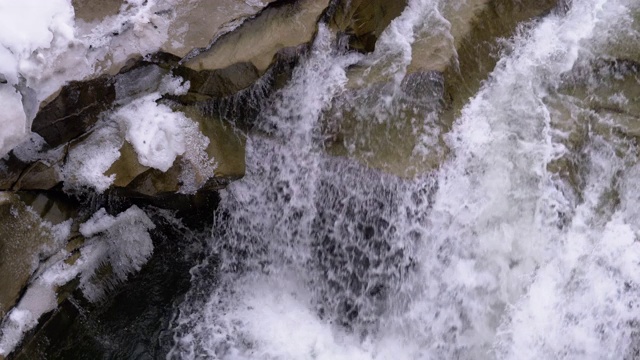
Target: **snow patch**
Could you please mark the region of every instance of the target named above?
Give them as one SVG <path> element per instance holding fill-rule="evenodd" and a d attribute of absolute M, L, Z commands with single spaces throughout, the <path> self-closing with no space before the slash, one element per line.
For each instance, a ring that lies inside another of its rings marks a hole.
<path fill-rule="evenodd" d="M 0 124 L 2 124 L 2 130 L 0 133 L 0 156 L 4 155 L 12 148 L 20 143 L 28 133 L 30 125 L 28 123 L 23 107 L 21 94 L 16 91 L 14 87 L 6 84 L 0 84 L 0 109 L 3 109 L 0 113 Z M 1 68 L 4 61 L 2 54 L 2 47 L 0 43 L 0 75 L 3 70 Z M 0 18 L 0 33 L 2 32 L 1 25 L 2 20 Z M 0 15 L 2 11 L 0 8 Z"/>
<path fill-rule="evenodd" d="M 67 161 L 61 170 L 65 180 L 64 183 L 65 189 L 80 187 L 90 187 L 95 188 L 98 192 L 102 192 L 111 186 L 115 179 L 115 175 L 106 176 L 104 174 L 120 156 L 120 149 L 123 143 L 118 127 L 114 123 L 110 123 L 105 126 L 95 129 L 89 137 L 81 143 L 69 150 Z"/>
<path fill-rule="evenodd" d="M 69 0 L 24 0 L 18 1 L 0 0 L 0 72 L 10 84 L 15 85 L 19 83 L 19 77 L 23 72 L 32 73 L 36 69 L 40 70 L 40 66 L 45 60 L 45 55 L 41 51 L 57 45 L 64 45 L 74 38 L 74 10 Z"/>
<path fill-rule="evenodd" d="M 72 265 L 63 261 L 71 255 L 64 249 L 59 252 L 54 263 L 47 262 L 48 267 L 36 274 L 25 294 L 5 318 L 0 326 L 0 356 L 6 356 L 12 352 L 22 339 L 25 333 L 34 328 L 42 315 L 55 309 L 58 302 L 57 288 L 78 277 L 85 296 L 92 301 L 98 300 L 103 294 L 104 288 L 94 278 L 95 271 L 103 264 L 108 263 L 113 271 L 114 282 L 125 280 L 129 274 L 139 271 L 153 251 L 153 244 L 148 231 L 156 227 L 146 214 L 135 205 L 117 216 L 111 216 L 102 208 L 86 222 L 80 225 L 80 231 L 85 237 L 89 238 L 80 250 L 80 256 Z M 68 223 L 58 231 L 68 232 Z"/>
<path fill-rule="evenodd" d="M 177 156 L 185 153 L 187 146 L 184 132 L 195 125 L 181 113 L 174 113 L 168 106 L 155 103 L 159 97 L 156 93 L 134 101 L 117 111 L 115 115 L 124 125 L 126 133 L 126 140 L 132 144 L 138 156 L 139 163 L 166 172 L 173 164 Z"/>
<path fill-rule="evenodd" d="M 87 251 L 94 254 L 98 254 L 102 261 L 93 261 L 91 266 L 94 268 L 81 276 L 81 287 L 86 297 L 90 300 L 98 300 L 103 294 L 104 289 L 100 285 L 91 281 L 92 274 L 97 269 L 101 262 L 108 262 L 111 266 L 116 281 L 124 281 L 130 273 L 138 272 L 152 254 L 153 250 L 153 244 L 148 232 L 156 227 L 144 212 L 136 206 L 132 207 L 115 217 L 108 214 L 104 208 L 94 214 L 92 218 L 80 226 L 80 233 L 87 238 L 91 237 L 91 241 L 86 246 Z"/>

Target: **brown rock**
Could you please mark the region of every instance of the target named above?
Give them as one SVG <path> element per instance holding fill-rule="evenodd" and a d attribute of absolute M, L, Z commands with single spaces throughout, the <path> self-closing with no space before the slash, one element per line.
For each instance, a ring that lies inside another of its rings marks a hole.
<path fill-rule="evenodd" d="M 63 88 L 58 96 L 39 111 L 33 122 L 32 131 L 43 137 L 50 147 L 56 147 L 70 141 L 83 133 L 96 122 L 100 113 L 109 108 L 116 98 L 116 93 L 113 80 L 108 76 L 102 76 L 95 79 L 83 82 L 72 82 Z"/>
<path fill-rule="evenodd" d="M 35 271 L 42 255 L 50 251 L 55 242 L 51 228 L 45 225 L 37 214 L 27 208 L 17 195 L 3 191 L 0 195 L 0 273 L 4 275 L 0 277 L 0 317 L 4 315 L 16 302 L 21 292 L 25 287 L 31 275 Z"/>
<path fill-rule="evenodd" d="M 471 11 L 467 19 L 460 19 L 456 29 L 459 34 L 456 38 L 455 43 L 457 58 L 444 72 L 447 97 L 453 98 L 452 107 L 452 116 L 448 119 L 453 122 L 453 117 L 459 112 L 470 97 L 478 91 L 482 82 L 494 68 L 498 60 L 498 53 L 501 39 L 508 38 L 515 34 L 518 24 L 535 18 L 551 11 L 557 5 L 557 0 L 525 0 L 521 1 L 501 0 L 487 1 L 485 6 L 476 5 Z M 414 68 L 420 67 L 419 62 L 415 62 L 409 67 Z"/>
<path fill-rule="evenodd" d="M 196 71 L 186 67 L 178 67 L 174 69 L 173 74 L 184 78 L 190 81 L 189 93 L 193 93 L 210 97 L 225 97 L 230 96 L 252 85 L 259 79 L 260 75 L 255 66 L 251 63 L 247 62 L 233 64 L 223 69 Z"/>
<path fill-rule="evenodd" d="M 344 0 L 339 2 L 330 23 L 337 29 L 343 33 L 349 36 L 349 48 L 364 52 L 372 52 L 375 48 L 375 43 L 380 35 L 393 19 L 400 15 L 407 4 L 406 0 L 396 0 L 392 1 L 384 0 Z"/>
<path fill-rule="evenodd" d="M 123 0 L 72 0 L 72 5 L 73 5 L 76 18 L 89 22 L 96 20 L 101 20 L 108 16 L 114 15 L 118 13 L 121 6 L 126 2 Z"/>
<path fill-rule="evenodd" d="M 235 23 L 241 22 L 259 12 L 262 8 L 275 0 L 264 0 L 255 5 L 243 0 L 192 0 L 182 3 L 175 11 L 175 18 L 169 28 L 169 39 L 163 46 L 163 50 L 183 57 L 194 48 L 203 48 L 209 45 L 211 41 L 229 31 Z M 203 14 L 206 14 L 206 21 L 203 21 Z"/>
<path fill-rule="evenodd" d="M 249 20 L 233 31 L 222 36 L 205 50 L 194 56 L 189 57 L 185 64 L 189 68 L 196 70 L 210 70 L 226 68 L 233 64 L 250 62 L 257 68 L 260 73 L 264 73 L 272 62 L 274 56 L 280 49 L 310 42 L 315 34 L 317 20 L 329 4 L 329 0 L 300 0 L 298 1 L 290 1 L 276 2 L 262 10 L 256 17 Z"/>
<path fill-rule="evenodd" d="M 13 190 L 47 190 L 53 188 L 62 180 L 57 170 L 48 163 L 41 161 L 36 161 L 28 166 L 22 173 L 12 187 Z"/>

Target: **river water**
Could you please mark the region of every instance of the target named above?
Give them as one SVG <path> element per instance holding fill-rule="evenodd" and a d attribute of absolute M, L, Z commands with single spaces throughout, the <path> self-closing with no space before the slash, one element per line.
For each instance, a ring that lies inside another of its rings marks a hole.
<path fill-rule="evenodd" d="M 639 59 L 639 4 L 631 0 L 573 0 L 567 11 L 554 11 L 520 28 L 516 36 L 506 41 L 496 68 L 448 125 L 438 121 L 443 108 L 422 92 L 418 102 L 402 81 L 411 60 L 411 44 L 431 29 L 448 30 L 438 0 L 411 0 L 409 6 L 383 33 L 372 55 L 358 55 L 335 49 L 335 34 L 322 24 L 308 56 L 296 69 L 291 81 L 260 116 L 260 128 L 247 139 L 247 176 L 224 189 L 204 262 L 192 269 L 191 289 L 177 307 L 170 327 L 175 342 L 168 359 L 616 359 L 638 357 L 640 274 L 640 199 L 637 182 L 640 172 L 637 156 L 639 69 L 630 59 Z M 435 168 L 404 179 L 366 166 L 366 160 L 326 155 L 323 126 L 333 102 L 348 96 L 353 67 L 363 68 L 364 79 L 380 76 L 386 83 L 384 90 L 369 88 L 378 101 L 361 103 L 356 121 L 391 122 L 409 118 L 416 139 L 412 161 L 429 161 L 430 153 L 445 158 Z M 433 74 L 427 88 L 436 95 L 442 82 Z"/>

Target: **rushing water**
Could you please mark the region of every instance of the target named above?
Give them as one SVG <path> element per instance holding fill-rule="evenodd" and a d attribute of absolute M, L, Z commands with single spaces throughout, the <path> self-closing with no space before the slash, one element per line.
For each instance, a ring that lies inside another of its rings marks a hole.
<path fill-rule="evenodd" d="M 567 12 L 556 11 L 520 30 L 486 82 L 462 109 L 450 130 L 437 124 L 438 105 L 413 112 L 421 140 L 415 151 L 430 153 L 436 146 L 447 147 L 448 157 L 436 170 L 406 180 L 374 170 L 352 160 L 328 156 L 323 148 L 322 120 L 334 99 L 345 95 L 351 65 L 366 64 L 366 75 L 381 71 L 389 85 L 374 108 L 362 109 L 361 121 L 392 121 L 405 105 L 401 81 L 411 60 L 410 45 L 423 29 L 447 29 L 436 0 L 415 0 L 381 37 L 374 55 L 357 55 L 336 49 L 334 34 L 321 24 L 311 52 L 295 71 L 292 79 L 261 117 L 260 128 L 247 139 L 247 176 L 224 190 L 210 241 L 209 258 L 193 269 L 192 287 L 172 320 L 175 344 L 167 358 L 274 359 L 617 359 L 638 357 L 637 345 L 640 286 L 640 247 L 636 241 L 640 227 L 637 150 L 634 132 L 639 115 L 632 106 L 639 99 L 624 95 L 638 86 L 638 68 L 610 60 L 638 55 L 638 5 L 630 0 L 574 0 Z"/>

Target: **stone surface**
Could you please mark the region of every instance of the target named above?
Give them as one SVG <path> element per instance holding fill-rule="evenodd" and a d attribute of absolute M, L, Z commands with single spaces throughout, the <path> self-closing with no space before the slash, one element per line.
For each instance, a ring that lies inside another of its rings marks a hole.
<path fill-rule="evenodd" d="M 250 2 L 242 0 L 187 0 L 175 8 L 176 16 L 169 28 L 169 38 L 162 48 L 163 50 L 182 57 L 193 49 L 206 47 L 216 38 L 231 30 L 243 21 L 259 12 L 263 8 L 276 0 L 269 0 L 257 1 Z"/>
<path fill-rule="evenodd" d="M 416 72 L 406 77 L 397 91 L 392 83 L 384 83 L 358 90 L 351 90 L 334 102 L 332 108 L 324 114 L 325 132 L 328 138 L 326 148 L 330 155 L 353 157 L 367 166 L 406 178 L 410 178 L 437 167 L 445 157 L 446 151 L 441 135 L 445 134 L 446 126 L 439 121 L 439 115 L 443 106 L 443 76 L 437 72 Z M 378 101 L 382 97 L 390 96 L 394 94 L 390 104 L 383 105 Z M 431 145 L 424 139 L 435 139 Z"/>
<path fill-rule="evenodd" d="M 375 44 L 380 35 L 393 19 L 400 15 L 408 3 L 404 0 L 396 0 L 392 1 L 384 0 L 352 0 L 348 1 L 340 1 L 336 7 L 335 12 L 331 19 L 330 24 L 339 31 L 348 36 L 348 42 L 349 48 L 364 52 L 372 52 L 375 48 Z"/>
<path fill-rule="evenodd" d="M 583 167 L 590 162 L 584 157 L 604 142 L 617 154 L 637 153 L 636 145 L 640 139 L 640 104 L 633 99 L 640 99 L 640 63 L 628 60 L 600 60 L 579 64 L 565 76 L 563 83 L 557 92 L 545 99 L 545 104 L 549 112 L 553 141 L 569 149 L 548 164 L 547 169 L 565 182 L 566 186 L 565 192 L 577 197 L 584 192 L 583 188 L 586 184 L 585 174 L 590 173 Z M 617 200 L 615 191 L 603 198 L 603 203 L 609 206 Z"/>
<path fill-rule="evenodd" d="M 98 120 L 98 115 L 103 111 L 109 108 L 116 98 L 115 82 L 108 76 L 102 76 L 96 79 L 82 82 L 72 82 L 63 88 L 58 96 L 39 111 L 33 122 L 32 131 L 43 137 L 50 147 L 56 147 L 70 141 L 83 133 Z"/>
<path fill-rule="evenodd" d="M 460 35 L 455 39 L 457 57 L 454 62 L 447 66 L 444 72 L 447 96 L 453 100 L 451 105 L 452 113 L 446 121 L 451 121 L 467 102 L 470 96 L 476 93 L 482 82 L 495 67 L 501 47 L 501 41 L 514 35 L 518 25 L 524 22 L 533 20 L 549 12 L 557 6 L 557 0 L 525 0 L 521 1 L 501 0 L 488 1 L 483 7 L 479 2 L 472 11 L 473 16 L 457 20 L 462 24 L 457 26 Z"/>
<path fill-rule="evenodd" d="M 128 142 L 124 142 L 120 150 L 120 156 L 104 175 L 116 177 L 113 186 L 120 187 L 125 187 L 132 191 L 149 196 L 155 196 L 166 193 L 174 193 L 182 191 L 182 184 L 181 179 L 185 170 L 196 175 L 195 181 L 199 189 L 215 190 L 228 180 L 241 178 L 245 171 L 245 152 L 244 147 L 245 135 L 237 130 L 230 124 L 218 118 L 205 115 L 194 106 L 177 106 L 176 111 L 181 111 L 190 119 L 196 123 L 201 133 L 209 139 L 209 143 L 205 151 L 209 159 L 214 159 L 216 166 L 214 170 L 214 178 L 208 180 L 200 173 L 196 164 L 192 164 L 183 156 L 179 156 L 171 167 L 165 172 L 147 167 L 140 164 L 134 149 Z"/>
<path fill-rule="evenodd" d="M 274 61 L 263 75 L 248 87 L 228 96 L 218 97 L 210 97 L 191 92 L 186 96 L 178 97 L 178 102 L 197 106 L 204 114 L 227 121 L 243 131 L 248 131 L 254 127 L 262 109 L 269 105 L 271 97 L 280 89 L 286 85 L 299 61 L 308 51 L 308 45 L 304 44 L 295 47 L 289 47 L 279 50 L 274 57 Z"/>
<path fill-rule="evenodd" d="M 157 91 L 164 77 L 172 70 L 173 76 L 179 76 L 193 84 L 188 95 L 173 98 L 188 103 L 187 99 L 195 98 L 203 100 L 232 98 L 247 87 L 259 86 L 257 70 L 249 63 L 235 64 L 226 69 L 195 71 L 178 65 L 179 58 L 167 53 L 157 53 L 144 59 L 132 60 L 118 74 L 82 82 L 74 82 L 63 88 L 59 95 L 39 112 L 34 123 L 33 131 L 45 140 L 44 149 L 39 150 L 19 151 L 22 157 L 11 154 L 0 162 L 0 189 L 28 190 L 41 189 L 51 189 L 64 180 L 65 172 L 59 172 L 67 163 L 69 151 L 81 146 L 92 139 L 90 135 L 100 116 L 120 105 L 124 105 L 133 98 Z M 244 153 L 243 136 L 220 116 L 213 116 L 214 111 L 204 111 L 202 106 L 193 104 L 184 106 L 169 102 L 177 110 L 189 111 L 201 130 L 210 141 L 206 154 L 215 158 L 218 165 L 215 175 L 219 178 L 212 181 L 207 187 L 217 188 L 228 180 L 241 177 L 244 173 Z M 181 187 L 179 178 L 183 170 L 195 171 L 196 182 L 205 187 L 206 179 L 198 180 L 197 168 L 179 159 L 175 162 L 175 166 L 166 173 L 141 165 L 133 148 L 129 143 L 123 141 L 120 151 L 120 156 L 105 173 L 106 176 L 115 175 L 114 186 L 123 187 L 131 186 L 147 195 L 179 191 Z M 294 66 L 284 66 L 296 58 L 276 61 L 268 82 L 274 85 L 285 67 L 288 75 Z M 52 148 L 58 148 L 47 153 Z"/>
<path fill-rule="evenodd" d="M 300 0 L 295 2 L 291 1 L 277 2 L 267 7 L 254 18 L 245 22 L 234 31 L 221 37 L 206 50 L 185 62 L 186 67 L 196 70 L 205 70 L 223 69 L 233 64 L 251 62 L 262 74 L 272 62 L 274 55 L 282 48 L 300 45 L 311 41 L 316 30 L 316 22 L 329 3 L 329 0 Z"/>
<path fill-rule="evenodd" d="M 245 147 L 246 135 L 236 129 L 230 124 L 218 118 L 205 115 L 195 107 L 188 108 L 181 109 L 189 118 L 197 122 L 202 133 L 210 139 L 210 143 L 206 150 L 207 154 L 212 158 L 216 160 L 217 166 L 214 172 L 216 177 L 223 178 L 237 179 L 244 176 L 246 167 L 245 160 Z"/>
<path fill-rule="evenodd" d="M 0 192 L 0 274 L 0 318 L 14 305 L 32 274 L 36 269 L 40 261 L 55 250 L 57 244 L 51 226 L 45 224 L 40 216 L 26 205 L 16 194 L 5 192 Z M 64 213 L 46 200 L 38 200 L 44 202 L 44 206 L 37 206 L 43 214 L 51 213 L 52 218 L 59 219 L 58 215 Z"/>
<path fill-rule="evenodd" d="M 180 76 L 190 81 L 189 93 L 200 95 L 207 97 L 214 97 L 218 98 L 230 96 L 252 85 L 259 79 L 260 75 L 256 67 L 251 62 L 244 62 L 230 65 L 225 68 L 213 70 L 205 70 L 197 71 L 184 67 L 178 67 L 173 70 L 173 74 Z"/>
<path fill-rule="evenodd" d="M 118 14 L 120 7 L 126 2 L 123 0 L 72 0 L 72 4 L 74 8 L 76 19 L 81 19 L 88 22 L 104 19 L 105 17 Z"/>
<path fill-rule="evenodd" d="M 389 61 L 401 61 L 397 59 L 384 59 L 377 53 L 368 54 L 363 61 L 348 69 L 348 90 L 333 102 L 331 109 L 325 113 L 323 124 L 327 140 L 326 148 L 330 154 L 355 158 L 368 166 L 403 177 L 412 177 L 434 169 L 445 159 L 448 152 L 444 139 L 459 112 L 495 67 L 501 39 L 514 35 L 519 23 L 530 20 L 552 10 L 556 4 L 555 0 L 513 2 L 506 0 L 472 0 L 460 3 L 443 3 L 442 14 L 431 14 L 424 21 L 425 26 L 414 29 L 416 38 L 411 49 L 412 55 L 402 84 L 395 85 L 397 72 L 389 73 L 387 69 Z"/>

